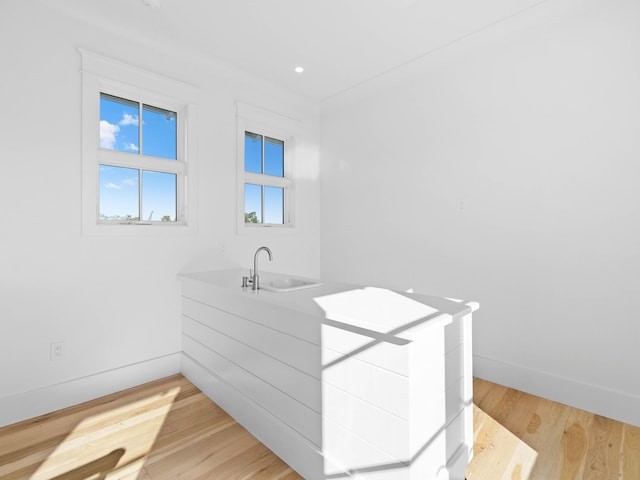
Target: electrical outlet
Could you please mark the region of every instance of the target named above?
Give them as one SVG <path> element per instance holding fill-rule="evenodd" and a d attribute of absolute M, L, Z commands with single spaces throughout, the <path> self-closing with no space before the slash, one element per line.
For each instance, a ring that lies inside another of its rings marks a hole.
<path fill-rule="evenodd" d="M 50 360 L 53 361 L 60 360 L 64 355 L 64 342 L 56 342 L 50 344 Z"/>

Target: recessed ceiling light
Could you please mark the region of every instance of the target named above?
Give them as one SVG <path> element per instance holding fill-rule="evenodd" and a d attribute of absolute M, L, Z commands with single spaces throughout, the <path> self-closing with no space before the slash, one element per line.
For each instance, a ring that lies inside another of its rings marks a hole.
<path fill-rule="evenodd" d="M 294 69 L 295 72 L 300 74 L 304 72 L 304 67 L 300 66 L 296 66 Z"/>

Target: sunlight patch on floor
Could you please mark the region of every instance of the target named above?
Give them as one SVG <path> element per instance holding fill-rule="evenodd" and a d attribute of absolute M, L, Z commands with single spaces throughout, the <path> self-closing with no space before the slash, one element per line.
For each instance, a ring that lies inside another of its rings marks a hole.
<path fill-rule="evenodd" d="M 100 407 L 97 412 L 78 423 L 73 429 L 38 468 L 30 478 L 32 480 L 59 480 L 75 478 L 91 479 L 128 478 L 136 478 L 142 469 L 146 456 L 150 451 L 181 388 L 175 387 L 164 392 L 111 408 L 108 404 Z"/>
<path fill-rule="evenodd" d="M 507 479 L 516 480 L 528 480 L 538 456 L 537 452 L 474 404 L 474 456 L 466 471 L 467 480 Z"/>

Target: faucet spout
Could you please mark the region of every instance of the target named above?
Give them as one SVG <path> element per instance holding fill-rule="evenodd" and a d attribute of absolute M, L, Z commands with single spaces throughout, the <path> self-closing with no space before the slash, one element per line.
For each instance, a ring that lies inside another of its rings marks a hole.
<path fill-rule="evenodd" d="M 259 290 L 259 284 L 258 263 L 258 256 L 261 251 L 265 251 L 268 253 L 269 261 L 272 261 L 272 253 L 270 249 L 266 246 L 262 246 L 257 249 L 254 255 L 254 267 L 252 281 L 252 290 Z"/>

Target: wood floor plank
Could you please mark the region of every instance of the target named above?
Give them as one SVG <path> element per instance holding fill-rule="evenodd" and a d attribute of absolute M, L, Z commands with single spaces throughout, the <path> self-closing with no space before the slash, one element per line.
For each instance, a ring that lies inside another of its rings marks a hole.
<path fill-rule="evenodd" d="M 502 425 L 506 423 L 516 405 L 525 393 L 512 389 L 507 389 L 493 409 L 494 414 L 491 416 Z"/>
<path fill-rule="evenodd" d="M 541 418 L 535 413 L 542 399 L 519 391 L 519 395 L 515 396 L 513 405 L 512 405 L 508 415 L 496 419 L 506 428 L 527 443 L 527 440 L 523 438 L 528 432 L 537 430 L 540 426 L 539 423 Z"/>
<path fill-rule="evenodd" d="M 506 479 L 528 479 L 537 457 L 536 452 L 481 409 L 475 405 L 474 410 L 474 457 L 471 464 L 466 473 L 467 480 Z"/>
<path fill-rule="evenodd" d="M 286 474 L 291 473 L 292 469 L 280 461 L 261 443 L 257 443 L 240 454 L 195 478 L 195 480 L 208 480 L 212 478 L 216 478 L 232 480 L 242 480 L 250 478 L 257 480 L 274 480 L 280 478 Z"/>
<path fill-rule="evenodd" d="M 624 438 L 624 423 L 616 421 L 612 421 L 610 434 L 610 438 L 608 446 L 608 464 L 610 473 L 609 478 L 619 479 L 623 478 L 624 456 L 623 452 Z"/>
<path fill-rule="evenodd" d="M 621 432 L 616 432 L 613 430 L 614 424 L 619 423 L 608 418 L 597 415 L 594 415 L 587 451 L 585 468 L 583 478 L 586 480 L 606 480 L 610 478 L 618 478 L 618 472 L 619 462 L 617 458 L 612 466 L 610 459 L 609 449 L 617 443 L 619 449 Z M 611 438 L 614 436 L 618 436 L 618 438 Z"/>
<path fill-rule="evenodd" d="M 496 426 L 486 439 L 477 436 L 487 434 L 487 420 L 474 422 L 475 447 L 484 446 L 483 454 L 476 457 L 487 463 L 493 463 L 493 468 L 481 470 L 481 476 L 475 477 L 475 457 L 467 471 L 468 480 L 479 478 L 489 480 L 507 478 L 526 478 L 530 480 L 640 480 L 640 428 L 544 399 L 523 393 L 517 394 L 504 387 L 475 379 L 474 386 L 480 386 L 481 399 L 474 398 L 475 402 L 483 406 L 488 416 L 502 421 L 500 427 L 507 428 L 526 444 L 538 453 L 538 458 L 528 477 L 523 477 L 520 468 L 504 460 L 505 456 L 518 456 L 512 446 L 502 447 L 495 439 L 504 433 Z M 485 448 L 489 444 L 494 448 Z"/>
<path fill-rule="evenodd" d="M 501 404 L 503 396 L 507 394 L 510 389 L 501 385 L 493 384 L 486 394 L 481 400 L 476 402 L 476 405 L 484 411 L 492 414 L 496 414 L 496 407 Z M 474 400 L 475 402 L 475 395 Z"/>
<path fill-rule="evenodd" d="M 233 458 L 259 442 L 239 425 L 235 423 L 226 428 L 202 439 L 198 442 L 185 449 L 179 449 L 163 459 L 163 461 L 148 464 L 145 468 L 148 474 L 155 480 L 166 480 L 178 478 L 186 480 L 193 480 L 208 473 L 213 469 Z"/>
<path fill-rule="evenodd" d="M 586 433 L 590 431 L 594 415 L 588 412 L 576 409 L 572 409 L 569 414 L 565 427 L 562 442 L 562 454 L 557 456 L 555 465 L 551 473 L 550 478 L 557 478 L 563 480 L 578 480 L 583 478 L 584 469 L 586 462 L 586 456 L 589 438 Z"/>
<path fill-rule="evenodd" d="M 171 421 L 166 423 L 160 431 L 154 445 L 154 455 L 150 462 L 159 460 L 175 451 L 198 442 L 203 438 L 210 436 L 225 428 L 237 422 L 207 398 L 203 395 L 202 401 L 195 405 L 191 404 L 187 407 L 181 406 L 172 412 Z"/>
<path fill-rule="evenodd" d="M 122 465 L 108 472 L 105 472 L 104 480 L 150 480 L 150 479 L 144 470 L 145 457 L 141 457 L 130 462 L 128 464 Z"/>
<path fill-rule="evenodd" d="M 538 460 L 531 473 L 530 480 L 549 480 L 553 468 L 556 460 L 556 456 L 562 451 L 562 440 L 564 433 L 564 429 L 571 409 L 564 405 L 545 399 L 541 399 L 526 431 L 522 437 L 525 442 L 538 452 Z"/>
<path fill-rule="evenodd" d="M 480 405 L 487 394 L 489 394 L 492 388 L 493 384 L 492 383 L 476 377 L 474 377 L 473 382 L 473 386 L 474 402 L 478 405 Z"/>
<path fill-rule="evenodd" d="M 303 478 L 294 471 L 292 471 L 292 472 L 285 475 L 278 480 L 300 480 Z"/>
<path fill-rule="evenodd" d="M 624 479 L 640 479 L 640 427 L 625 424 L 623 428 L 623 449 L 622 449 L 624 461 L 623 470 L 623 475 Z"/>

